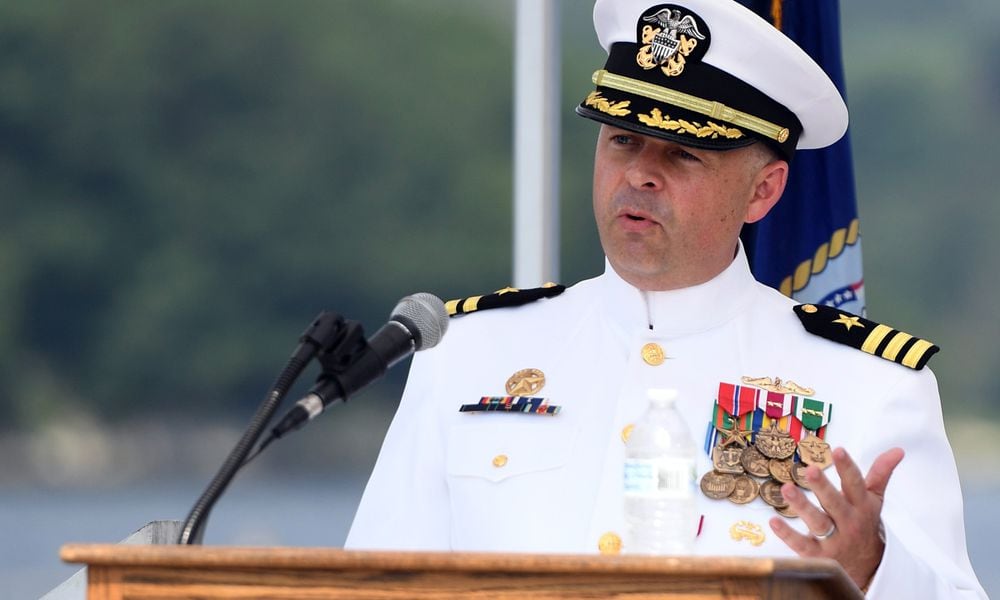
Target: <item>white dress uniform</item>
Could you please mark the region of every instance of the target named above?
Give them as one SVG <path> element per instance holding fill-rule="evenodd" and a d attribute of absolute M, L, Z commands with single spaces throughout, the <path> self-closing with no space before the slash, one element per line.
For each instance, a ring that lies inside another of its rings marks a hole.
<path fill-rule="evenodd" d="M 870 598 L 985 598 L 967 557 L 960 488 L 953 456 L 944 431 L 936 381 L 929 369 L 916 371 L 807 333 L 793 312 L 793 301 L 752 279 L 742 248 L 731 266 L 708 283 L 677 291 L 643 292 L 627 284 L 607 265 L 604 275 L 569 287 L 561 296 L 515 307 L 455 317 L 441 345 L 416 355 L 398 413 L 391 426 L 347 540 L 347 547 L 370 549 L 595 553 L 624 533 L 622 475 L 624 454 L 623 431 L 647 409 L 646 388 L 677 388 L 679 407 L 695 440 L 704 440 L 720 382 L 739 383 L 742 377 L 779 377 L 816 390 L 813 397 L 833 405 L 825 439 L 834 447 L 845 447 L 865 473 L 877 455 L 897 445 L 907 453 L 889 482 L 882 514 L 886 542 L 884 558 L 868 591 Z M 777 513 L 760 499 L 744 505 L 698 496 L 698 511 L 704 518 L 693 552 L 698 555 L 795 556 L 766 524 Z M 460 405 L 477 403 L 482 396 L 504 396 L 507 377 L 527 367 L 543 371 L 546 382 L 538 394 L 561 409 L 554 415 L 459 411 Z M 764 540 L 735 539 L 730 529 L 741 520 L 759 528 Z M 658 367 L 646 363 L 640 350 L 648 343 L 658 343 L 667 357 Z M 698 476 L 713 469 L 708 454 L 700 454 Z M 839 486 L 835 467 L 824 471 Z M 788 520 L 804 532 L 800 518 Z"/>

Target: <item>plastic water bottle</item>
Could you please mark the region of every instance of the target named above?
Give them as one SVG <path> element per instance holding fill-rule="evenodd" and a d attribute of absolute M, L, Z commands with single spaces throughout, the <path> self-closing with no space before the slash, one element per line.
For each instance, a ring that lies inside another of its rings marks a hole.
<path fill-rule="evenodd" d="M 677 392 L 671 389 L 651 389 L 646 392 L 650 402 L 649 409 L 635 425 L 626 445 L 624 476 L 625 519 L 628 527 L 624 550 L 633 554 L 683 555 L 692 553 L 697 528 L 696 485 L 696 448 L 682 417 L 675 408 Z"/>

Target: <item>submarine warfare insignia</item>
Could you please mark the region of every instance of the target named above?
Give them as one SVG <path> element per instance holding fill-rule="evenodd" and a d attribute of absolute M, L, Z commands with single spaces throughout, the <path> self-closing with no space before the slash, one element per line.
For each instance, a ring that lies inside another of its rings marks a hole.
<path fill-rule="evenodd" d="M 811 396 L 816 393 L 813 389 L 800 386 L 793 381 L 788 381 L 784 382 L 779 378 L 762 377 L 754 378 L 745 376 L 741 378 L 743 384 L 757 387 L 769 391 L 781 394 L 792 394 L 802 396 Z"/>
<path fill-rule="evenodd" d="M 832 412 L 832 404 L 809 397 L 816 393 L 813 389 L 777 378 L 763 377 L 742 377 L 742 384 L 720 383 L 705 446 L 712 459 L 713 469 L 701 477 L 701 489 L 706 496 L 713 499 L 725 499 L 738 504 L 746 504 L 759 497 L 783 516 L 796 517 L 781 494 L 781 485 L 792 481 L 801 488 L 809 489 L 803 474 L 807 464 L 825 468 L 833 462 L 825 436 Z"/>

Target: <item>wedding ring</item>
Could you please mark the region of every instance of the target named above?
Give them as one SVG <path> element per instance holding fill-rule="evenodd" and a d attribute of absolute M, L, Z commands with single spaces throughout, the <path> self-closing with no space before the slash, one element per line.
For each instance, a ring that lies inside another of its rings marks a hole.
<path fill-rule="evenodd" d="M 830 537 L 835 533 L 836 529 L 836 524 L 831 521 L 830 527 L 825 533 L 821 534 L 812 534 L 814 538 L 819 541 L 825 540 Z"/>

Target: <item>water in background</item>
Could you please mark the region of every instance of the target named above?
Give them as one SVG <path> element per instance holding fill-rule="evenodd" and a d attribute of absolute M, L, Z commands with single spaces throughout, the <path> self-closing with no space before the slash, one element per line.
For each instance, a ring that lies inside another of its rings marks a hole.
<path fill-rule="evenodd" d="M 148 522 L 155 520 L 183 520 L 206 483 L 183 481 L 117 489 L 61 490 L 29 489 L 0 494 L 0 600 L 37 598 L 72 575 L 80 566 L 63 564 L 58 557 L 60 545 L 71 542 L 117 543 Z M 237 480 L 213 510 L 205 535 L 205 544 L 259 546 L 342 546 L 364 485 L 364 480 L 242 482 Z"/>
<path fill-rule="evenodd" d="M 36 598 L 76 572 L 77 566 L 62 564 L 57 557 L 60 545 L 70 542 L 118 542 L 149 521 L 161 519 L 183 519 L 205 484 L 182 481 L 123 488 L 71 491 L 28 489 L 0 494 L 0 532 L 4 532 L 0 546 L 0 600 Z M 294 546 L 342 546 L 365 481 L 350 479 L 337 481 L 237 481 L 213 511 L 204 541 L 211 545 Z M 1000 572 L 995 567 L 995 552 L 1000 534 L 1000 523 L 994 518 L 996 506 L 1000 503 L 1000 487 L 967 487 L 965 496 L 968 543 L 973 564 L 990 597 L 1000 597 Z"/>

